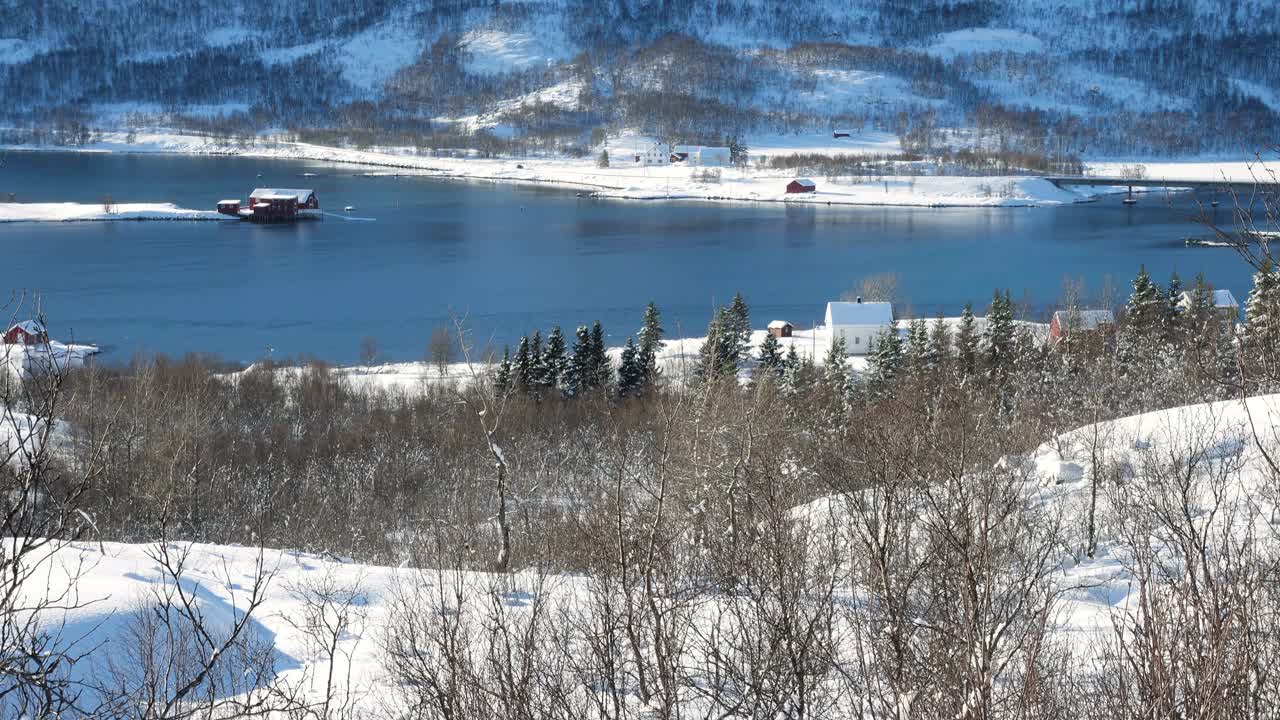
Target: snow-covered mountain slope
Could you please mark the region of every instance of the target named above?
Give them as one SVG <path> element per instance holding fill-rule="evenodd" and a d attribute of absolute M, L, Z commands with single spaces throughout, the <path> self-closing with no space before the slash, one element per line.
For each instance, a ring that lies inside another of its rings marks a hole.
<path fill-rule="evenodd" d="M 542 105 L 514 123 L 526 134 L 543 135 L 619 121 L 651 131 L 777 130 L 862 122 L 901 132 L 917 124 L 1009 125 L 1044 138 L 1046 126 L 1069 127 L 1074 145 L 1136 147 L 1196 143 L 1185 152 L 1258 142 L 1274 129 L 1280 60 L 1270 49 L 1280 34 L 1280 17 L 1269 0 L 1149 0 L 1118 5 L 1108 0 L 925 0 L 862 0 L 784 4 L 757 0 L 522 0 L 494 3 L 475 0 L 282 2 L 164 3 L 153 0 L 14 0 L 0 5 L 0 83 L 11 118 L 46 118 L 52 109 L 85 111 L 131 103 L 206 116 L 232 115 L 234 128 L 269 126 L 420 128 L 424 120 L 472 117 L 572 79 L 583 86 L 582 101 L 553 119 Z M 1194 133 L 1172 129 L 1199 122 Z M 360 103 L 375 103 L 372 116 Z"/>

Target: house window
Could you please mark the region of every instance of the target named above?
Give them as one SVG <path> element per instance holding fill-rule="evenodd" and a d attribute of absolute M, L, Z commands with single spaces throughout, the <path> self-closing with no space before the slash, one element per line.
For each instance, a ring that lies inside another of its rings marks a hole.
<path fill-rule="evenodd" d="M 855 346 L 860 344 L 860 336 L 855 336 L 854 341 Z"/>

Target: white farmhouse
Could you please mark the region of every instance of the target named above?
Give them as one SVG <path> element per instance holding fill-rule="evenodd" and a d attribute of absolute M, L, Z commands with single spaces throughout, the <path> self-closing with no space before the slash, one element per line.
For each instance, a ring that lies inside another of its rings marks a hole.
<path fill-rule="evenodd" d="M 829 302 L 826 309 L 825 324 L 832 334 L 832 343 L 838 338 L 843 338 L 848 352 L 854 355 L 864 355 L 874 350 L 875 337 L 887 328 L 894 327 L 892 307 L 891 302 L 864 302 L 860 296 L 853 302 Z"/>
<path fill-rule="evenodd" d="M 1224 289 L 1218 289 L 1211 292 L 1213 307 L 1227 319 L 1234 321 L 1238 319 L 1239 305 L 1230 290 Z M 1178 305 L 1183 311 L 1187 310 L 1193 305 L 1194 299 L 1192 291 L 1184 291 L 1180 297 Z"/>
<path fill-rule="evenodd" d="M 671 155 L 679 161 L 685 162 L 689 166 L 714 167 L 728 167 L 731 163 L 731 153 L 728 147 L 714 147 L 690 145 L 676 145 L 671 147 Z"/>
<path fill-rule="evenodd" d="M 653 166 L 670 164 L 671 154 L 671 145 L 662 143 L 656 143 L 645 149 L 640 149 L 633 152 L 629 152 L 626 156 L 628 160 L 632 160 L 634 165 L 647 166 Z"/>

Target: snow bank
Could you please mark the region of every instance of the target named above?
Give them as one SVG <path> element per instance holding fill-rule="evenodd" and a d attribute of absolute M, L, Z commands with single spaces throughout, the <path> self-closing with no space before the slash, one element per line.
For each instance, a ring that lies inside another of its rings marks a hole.
<path fill-rule="evenodd" d="M 232 220 L 236 219 L 216 212 L 180 208 L 170 203 L 139 203 L 114 205 L 111 212 L 104 210 L 103 204 L 61 203 L 0 203 L 0 223 L 13 222 L 119 221 L 168 220 L 209 221 Z"/>
<path fill-rule="evenodd" d="M 1044 44 L 1040 39 L 1027 33 L 1011 29 L 989 28 L 968 28 L 938 35 L 926 49 L 928 53 L 950 60 L 960 55 L 996 52 L 1006 52 L 1027 54 L 1044 52 Z"/>

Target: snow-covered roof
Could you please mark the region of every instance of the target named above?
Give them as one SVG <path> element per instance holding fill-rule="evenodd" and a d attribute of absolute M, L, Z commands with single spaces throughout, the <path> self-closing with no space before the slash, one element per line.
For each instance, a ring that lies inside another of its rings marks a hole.
<path fill-rule="evenodd" d="M 781 329 L 784 327 L 792 324 L 784 320 L 774 320 L 767 325 L 768 329 Z"/>
<path fill-rule="evenodd" d="M 1212 291 L 1213 299 L 1213 307 L 1221 309 L 1238 309 L 1239 305 L 1230 290 L 1221 289 Z M 1184 291 L 1178 304 L 1182 307 L 1189 307 L 1193 300 L 1191 291 Z"/>
<path fill-rule="evenodd" d="M 288 189 L 266 188 L 256 188 L 250 194 L 251 198 L 260 199 L 272 196 L 287 196 L 296 197 L 300 203 L 305 203 L 314 192 L 312 189 Z"/>
<path fill-rule="evenodd" d="M 1075 310 L 1073 315 L 1073 311 L 1065 310 L 1055 311 L 1053 318 L 1061 328 L 1066 328 L 1074 321 L 1073 329 L 1093 330 L 1101 325 L 1114 324 L 1114 313 L 1110 310 Z"/>
<path fill-rule="evenodd" d="M 240 200 L 236 199 L 226 199 L 218 201 L 217 205 L 232 204 L 239 204 Z"/>
<path fill-rule="evenodd" d="M 46 333 L 46 329 L 39 321 L 33 320 L 27 320 L 15 324 L 8 329 L 18 328 L 29 335 L 36 336 Z"/>
<path fill-rule="evenodd" d="M 812 180 L 808 178 L 798 178 L 793 181 L 798 184 L 805 187 L 816 187 L 816 183 Z"/>
<path fill-rule="evenodd" d="M 892 304 L 888 302 L 829 302 L 827 305 L 826 318 L 828 326 L 885 326 L 893 323 Z"/>
<path fill-rule="evenodd" d="M 298 200 L 299 198 L 292 194 L 288 193 L 269 193 L 267 194 L 254 195 L 255 199 L 259 201 L 274 200 Z"/>

